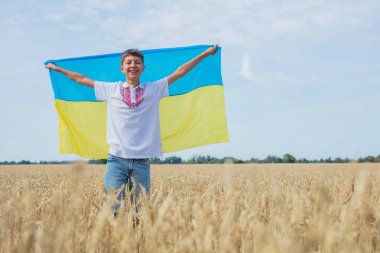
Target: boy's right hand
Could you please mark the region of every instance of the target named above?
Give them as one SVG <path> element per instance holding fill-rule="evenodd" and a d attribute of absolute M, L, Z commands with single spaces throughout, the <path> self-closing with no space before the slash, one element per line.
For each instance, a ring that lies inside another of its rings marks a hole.
<path fill-rule="evenodd" d="M 45 65 L 45 68 L 49 69 L 56 70 L 56 66 L 57 67 L 54 63 L 49 63 Z"/>
<path fill-rule="evenodd" d="M 70 71 L 58 66 L 53 63 L 49 63 L 45 65 L 45 68 L 50 70 L 50 69 L 58 72 L 66 76 L 73 81 L 78 83 L 89 87 L 94 88 L 95 81 L 87 77 L 82 74 L 72 71 Z"/>

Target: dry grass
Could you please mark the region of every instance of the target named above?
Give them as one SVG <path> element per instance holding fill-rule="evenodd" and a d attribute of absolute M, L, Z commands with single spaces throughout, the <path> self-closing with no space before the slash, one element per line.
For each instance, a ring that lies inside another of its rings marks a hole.
<path fill-rule="evenodd" d="M 89 165 L 63 166 L 37 166 L 0 166 L 0 252 L 232 252 L 380 252 L 380 202 L 379 198 L 380 168 L 377 164 L 316 164 L 310 165 L 240 165 L 152 166 L 152 191 L 150 199 L 146 196 L 141 199 L 142 210 L 138 215 L 140 222 L 139 226 L 134 226 L 135 208 L 127 202 L 119 217 L 114 218 L 111 212 L 112 198 L 103 196 L 103 184 L 104 166 Z"/>

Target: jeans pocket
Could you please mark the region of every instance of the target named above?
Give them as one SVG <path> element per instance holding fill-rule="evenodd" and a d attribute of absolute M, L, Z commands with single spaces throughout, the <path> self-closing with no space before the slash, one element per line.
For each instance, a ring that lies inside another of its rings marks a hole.
<path fill-rule="evenodd" d="M 118 157 L 115 156 L 111 154 L 108 154 L 108 156 L 107 160 L 110 161 L 114 161 L 118 160 Z"/>
<path fill-rule="evenodd" d="M 138 159 L 137 158 L 136 163 L 144 166 L 149 166 L 150 164 L 150 159 L 148 158 L 144 159 Z"/>
<path fill-rule="evenodd" d="M 151 165 L 150 164 L 150 159 L 148 158 L 144 159 L 142 160 L 144 160 L 143 163 L 147 166 Z"/>

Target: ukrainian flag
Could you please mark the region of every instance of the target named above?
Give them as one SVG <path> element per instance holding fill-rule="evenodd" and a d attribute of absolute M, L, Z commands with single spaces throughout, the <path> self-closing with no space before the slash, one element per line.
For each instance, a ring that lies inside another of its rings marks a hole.
<path fill-rule="evenodd" d="M 169 86 L 169 96 L 160 101 L 160 127 L 164 153 L 172 152 L 214 143 L 227 142 L 228 138 L 224 98 L 224 90 L 221 73 L 221 47 L 215 55 L 207 57 L 185 76 Z M 107 106 L 106 102 L 96 100 L 94 89 L 75 83 L 61 73 L 50 70 L 50 76 L 55 98 L 55 107 L 59 116 L 59 154 L 77 154 L 83 157 L 95 159 L 107 158 L 109 148 L 106 142 L 106 114 Z M 206 50 L 210 45 L 148 50 L 143 50 L 145 66 L 145 70 L 141 77 L 141 82 L 158 80 L 169 75 L 184 63 Z M 59 66 L 69 70 L 81 73 L 94 80 L 112 82 L 125 80 L 125 76 L 120 70 L 120 61 L 121 53 L 55 60 L 50 60 L 45 63 L 52 62 Z"/>

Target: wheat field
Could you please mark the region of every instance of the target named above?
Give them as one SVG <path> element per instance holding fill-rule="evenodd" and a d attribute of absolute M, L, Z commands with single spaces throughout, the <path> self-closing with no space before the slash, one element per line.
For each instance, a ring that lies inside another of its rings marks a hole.
<path fill-rule="evenodd" d="M 0 252 L 293 252 L 380 252 L 380 204 L 379 200 L 380 166 L 376 164 L 353 164 L 303 164 L 189 165 L 152 165 L 151 174 L 152 179 L 151 196 L 144 195 L 139 201 L 140 211 L 136 213 L 134 205 L 129 201 L 123 203 L 120 215 L 115 218 L 110 210 L 115 200 L 114 196 L 105 196 L 103 190 L 104 165 L 26 165 L 0 166 Z"/>

